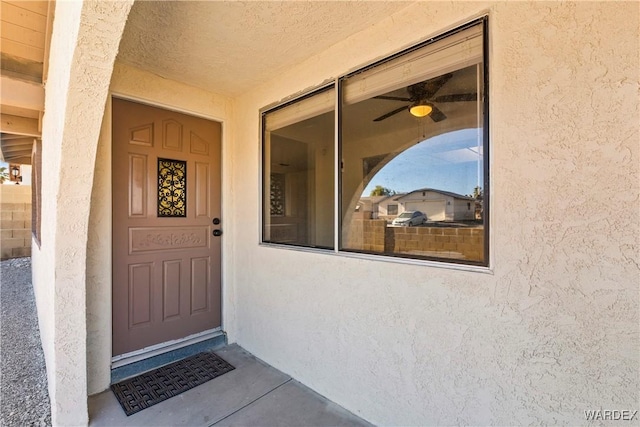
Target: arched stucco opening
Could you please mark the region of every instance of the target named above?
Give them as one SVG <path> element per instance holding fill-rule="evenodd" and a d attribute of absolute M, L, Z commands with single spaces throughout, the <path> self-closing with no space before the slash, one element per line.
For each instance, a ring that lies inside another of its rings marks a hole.
<path fill-rule="evenodd" d="M 42 137 L 43 158 L 42 179 L 42 223 L 41 246 L 32 248 L 33 281 L 46 363 L 53 425 L 84 425 L 88 422 L 87 399 L 87 244 L 89 237 L 89 222 L 96 153 L 113 66 L 124 27 L 133 0 L 117 2 L 56 2 L 56 6 L 49 60 L 49 73 L 46 87 Z"/>

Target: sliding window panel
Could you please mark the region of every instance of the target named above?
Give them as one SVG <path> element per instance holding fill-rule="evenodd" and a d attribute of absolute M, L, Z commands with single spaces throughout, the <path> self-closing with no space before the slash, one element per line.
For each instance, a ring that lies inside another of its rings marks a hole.
<path fill-rule="evenodd" d="M 263 113 L 263 225 L 262 242 L 309 247 L 333 249 L 334 245 L 334 219 L 335 193 L 334 178 L 335 146 L 334 142 L 335 128 L 335 89 L 329 88 L 288 104 L 280 108 Z"/>
<path fill-rule="evenodd" d="M 486 266 L 484 207 L 489 203 L 484 197 L 485 177 L 489 175 L 485 158 L 485 70 L 483 58 L 483 24 L 476 24 L 340 80 L 341 102 L 340 156 L 342 163 L 340 178 L 340 250 L 410 258 L 444 261 Z"/>

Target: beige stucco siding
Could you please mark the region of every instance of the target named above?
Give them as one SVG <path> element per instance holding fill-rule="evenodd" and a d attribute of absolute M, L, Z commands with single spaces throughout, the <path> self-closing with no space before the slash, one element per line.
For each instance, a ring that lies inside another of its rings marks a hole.
<path fill-rule="evenodd" d="M 583 424 L 586 409 L 616 407 L 634 409 L 638 401 L 638 220 L 638 8 L 636 3 L 578 2 L 421 2 L 338 44 L 244 95 L 235 104 L 232 187 L 235 195 L 232 208 L 234 213 L 259 211 L 258 109 L 440 32 L 488 10 L 490 18 L 491 210 L 491 273 L 487 274 L 302 252 L 258 246 L 258 216 L 246 215 L 234 234 L 234 259 L 252 259 L 252 268 L 235 270 L 234 281 L 237 316 L 237 341 L 254 354 L 377 425 L 494 424 Z"/>

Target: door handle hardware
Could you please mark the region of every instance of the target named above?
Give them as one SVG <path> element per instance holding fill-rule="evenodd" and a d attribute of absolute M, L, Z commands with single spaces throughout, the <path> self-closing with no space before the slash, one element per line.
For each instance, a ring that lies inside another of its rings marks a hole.
<path fill-rule="evenodd" d="M 212 222 L 215 225 L 221 224 L 219 223 L 221 222 L 219 218 L 214 218 Z"/>
<path fill-rule="evenodd" d="M 222 235 L 222 231 L 218 229 L 214 229 L 216 230 L 213 230 L 213 236 L 216 236 L 217 237 Z"/>

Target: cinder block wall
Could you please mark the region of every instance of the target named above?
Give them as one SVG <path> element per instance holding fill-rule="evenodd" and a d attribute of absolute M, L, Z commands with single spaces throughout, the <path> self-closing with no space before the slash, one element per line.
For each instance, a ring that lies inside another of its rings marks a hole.
<path fill-rule="evenodd" d="M 0 259 L 4 260 L 12 258 L 30 256 L 31 252 L 31 186 L 25 185 L 0 185 Z"/>
<path fill-rule="evenodd" d="M 386 220 L 361 220 L 355 219 L 350 222 L 349 233 L 346 240 L 346 247 L 382 253 L 411 253 L 424 255 L 476 261 L 482 261 L 484 254 L 484 230 L 479 228 L 453 228 L 420 226 L 422 227 L 387 227 Z"/>

